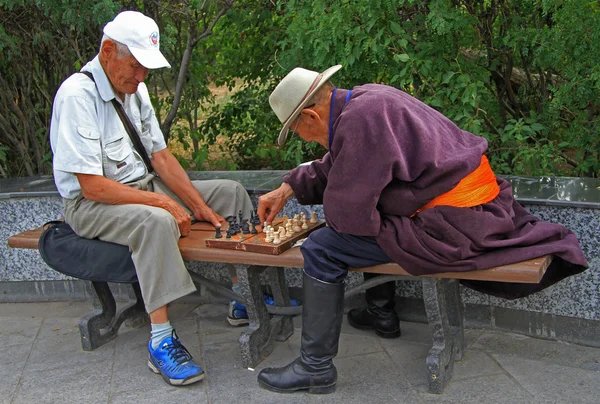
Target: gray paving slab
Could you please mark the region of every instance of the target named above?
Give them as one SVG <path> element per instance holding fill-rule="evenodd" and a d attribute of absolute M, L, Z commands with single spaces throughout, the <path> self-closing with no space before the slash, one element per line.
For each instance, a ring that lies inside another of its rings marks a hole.
<path fill-rule="evenodd" d="M 597 403 L 600 395 L 600 349 L 538 339 L 489 330 L 465 330 L 466 348 L 463 360 L 455 364 L 454 376 L 442 395 L 432 395 L 427 392 L 425 359 L 431 343 L 431 333 L 427 324 L 402 323 L 403 336 L 393 340 L 380 339 L 371 331 L 355 330 L 344 320 L 338 355 L 335 360 L 339 375 L 337 393 L 320 396 L 305 393 L 282 395 L 260 388 L 255 377 L 263 367 L 285 365 L 297 357 L 300 349 L 301 321 L 296 317 L 294 334 L 286 342 L 276 342 L 272 353 L 252 371 L 242 367 L 238 339 L 244 328 L 231 328 L 225 320 L 227 309 L 226 304 L 176 304 L 169 307 L 171 320 L 183 342 L 206 372 L 205 380 L 192 386 L 177 388 L 170 386 L 147 368 L 147 347 L 150 329 L 148 325 L 135 329 L 123 326 L 115 340 L 92 352 L 82 352 L 77 325 L 80 317 L 91 310 L 86 303 L 0 304 L 0 337 L 4 342 L 0 348 L 2 363 L 0 367 L 0 403 L 80 402 L 133 403 L 177 402 L 182 403 L 386 403 Z"/>
<path fill-rule="evenodd" d="M 166 385 L 164 386 L 156 386 L 156 388 L 150 389 L 146 388 L 127 392 L 113 394 L 110 400 L 110 404 L 136 404 L 177 403 L 191 403 L 198 404 L 209 403 L 206 392 L 203 388 L 202 382 L 189 386 L 175 387 Z"/>
<path fill-rule="evenodd" d="M 427 377 L 425 359 L 428 352 L 431 347 L 430 345 L 411 341 L 404 341 L 401 339 L 395 339 L 393 340 L 382 340 L 381 342 L 386 352 L 397 368 L 401 370 L 409 382 L 413 386 L 427 384 Z"/>
<path fill-rule="evenodd" d="M 543 364 L 538 361 L 525 359 L 499 354 L 492 355 L 505 370 L 539 402 L 547 403 L 596 404 L 600 401 L 600 372 L 593 370 L 587 370 L 548 363 Z"/>
<path fill-rule="evenodd" d="M 92 302 L 82 301 L 77 302 L 51 302 L 19 303 L 2 303 L 2 317 L 37 318 L 41 318 L 46 317 L 48 313 L 53 317 L 80 317 L 92 311 Z"/>
<path fill-rule="evenodd" d="M 417 386 L 417 393 L 422 403 L 474 404 L 531 404 L 536 403 L 534 397 L 525 390 L 513 379 L 508 376 L 503 374 L 456 381 L 449 384 L 441 395 L 436 395 L 428 393 L 425 385 Z"/>
<path fill-rule="evenodd" d="M 29 403 L 107 403 L 109 399 L 111 372 L 112 368 L 110 362 L 92 362 L 75 366 L 63 367 L 39 371 L 24 371 L 20 384 L 12 402 L 14 404 Z"/>
<path fill-rule="evenodd" d="M 412 390 L 408 381 L 402 369 L 398 368 L 388 355 L 383 352 L 341 358 L 336 358 L 335 363 L 338 370 L 338 380 L 336 393 L 323 398 L 319 398 L 316 402 L 331 403 L 354 403 L 358 404 L 371 403 L 419 403 L 418 398 Z"/>
<path fill-rule="evenodd" d="M 600 349 L 578 345 L 557 341 L 546 340 L 533 338 L 517 334 L 502 332 L 486 331 L 468 348 L 482 350 L 492 353 L 500 354 L 538 361 L 545 363 L 551 363 L 565 366 L 578 367 L 583 369 L 600 370 Z"/>
<path fill-rule="evenodd" d="M 16 389 L 21 378 L 21 371 L 16 372 L 11 369 L 7 367 L 0 369 L 0 379 L 3 381 L 0 384 L 0 403 L 5 404 L 11 403 L 12 399 L 13 400 Z"/>
<path fill-rule="evenodd" d="M 33 343 L 38 334 L 43 320 L 42 318 L 24 317 L 8 317 L 2 316 L 0 319 L 0 337 L 2 341 L 2 346 L 6 347 L 13 345 L 29 344 Z"/>
<path fill-rule="evenodd" d="M 235 342 L 239 341 L 240 335 L 247 328 L 243 327 L 232 327 L 226 320 L 228 307 L 224 304 L 208 304 L 200 306 L 192 313 L 197 317 L 200 335 L 203 345 L 207 345 L 225 343 Z"/>
<path fill-rule="evenodd" d="M 213 404 L 250 403 L 254 404 L 259 403 L 263 404 L 288 403 L 294 404 L 308 402 L 310 398 L 308 394 L 302 393 L 287 395 L 283 395 L 260 388 L 257 381 L 258 368 L 253 372 L 241 366 L 241 353 L 237 343 L 224 343 L 205 346 L 205 359 L 207 376 L 203 382 L 208 390 L 209 402 Z M 278 343 L 275 348 L 270 358 L 279 358 L 284 360 L 266 361 L 260 365 L 277 366 L 288 363 L 292 359 L 291 352 L 288 351 L 286 343 Z"/>
<path fill-rule="evenodd" d="M 78 319 L 74 318 L 46 318 L 42 323 L 39 334 L 34 344 L 25 369 L 26 372 L 46 371 L 57 368 L 61 368 L 107 361 L 112 361 L 114 354 L 115 341 L 113 340 L 93 351 L 87 352 L 82 350 L 81 345 L 81 341 L 78 326 Z"/>

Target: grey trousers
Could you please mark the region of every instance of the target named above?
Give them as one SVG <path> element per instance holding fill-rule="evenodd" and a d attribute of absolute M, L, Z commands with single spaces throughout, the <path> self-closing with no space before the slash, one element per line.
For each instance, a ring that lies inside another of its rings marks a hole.
<path fill-rule="evenodd" d="M 128 246 L 131 252 L 146 309 L 150 313 L 172 301 L 196 290 L 185 266 L 177 244 L 180 234 L 176 221 L 169 212 L 161 208 L 136 204 L 112 205 L 90 201 L 80 196 L 74 199 L 63 199 L 65 219 L 79 236 L 86 238 L 94 238 Z M 251 200 L 242 185 L 237 182 L 229 180 L 207 180 L 205 181 L 192 181 L 193 186 L 198 190 L 209 207 L 225 218 L 235 216 L 241 209 L 244 219 L 249 219 L 252 208 Z M 169 195 L 191 214 L 188 208 L 157 178 L 151 174 L 142 179 L 127 185 L 138 189 Z"/>

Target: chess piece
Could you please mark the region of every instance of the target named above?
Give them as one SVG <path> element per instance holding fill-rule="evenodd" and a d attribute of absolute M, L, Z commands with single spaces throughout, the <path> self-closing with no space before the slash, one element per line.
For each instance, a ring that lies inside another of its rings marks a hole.
<path fill-rule="evenodd" d="M 308 224 L 307 223 L 306 217 L 303 218 L 303 219 L 301 228 L 305 230 L 309 228 Z"/>
<path fill-rule="evenodd" d="M 272 233 L 270 228 L 266 226 L 265 227 L 265 234 L 266 232 L 265 242 L 270 243 L 273 241 Z"/>
<path fill-rule="evenodd" d="M 281 241 L 284 241 L 288 239 L 287 235 L 286 234 L 286 229 L 282 226 L 280 226 L 279 229 L 279 237 Z"/>
<path fill-rule="evenodd" d="M 242 233 L 245 234 L 249 234 L 250 232 L 249 227 L 249 223 L 248 221 L 244 221 L 242 225 Z"/>
<path fill-rule="evenodd" d="M 216 228 L 215 226 L 216 235 L 215 233 L 215 238 L 222 238 L 221 229 L 220 225 L 219 227 L 218 225 Z"/>
<path fill-rule="evenodd" d="M 279 237 L 279 232 L 277 231 L 274 232 L 274 237 L 272 243 L 276 245 L 280 244 L 281 242 L 280 238 Z"/>
<path fill-rule="evenodd" d="M 314 212 L 311 212 L 311 214 L 310 223 L 314 224 L 317 223 L 317 219 L 316 212 L 312 211 Z"/>
<path fill-rule="evenodd" d="M 256 228 L 256 224 L 255 222 L 251 220 L 251 228 L 250 233 L 253 234 L 258 234 L 258 232 Z"/>
<path fill-rule="evenodd" d="M 268 227 L 267 222 L 264 222 L 263 227 L 263 232 L 266 233 L 267 233 L 267 229 Z"/>
<path fill-rule="evenodd" d="M 232 234 L 235 235 L 239 233 L 240 231 L 240 227 L 236 217 L 234 217 L 232 223 Z"/>
<path fill-rule="evenodd" d="M 260 219 L 256 211 L 254 211 L 252 212 L 251 223 L 258 225 L 260 224 Z"/>
<path fill-rule="evenodd" d="M 243 215 L 242 210 L 239 210 L 238 214 L 239 218 L 239 223 L 241 224 L 243 221 Z"/>
<path fill-rule="evenodd" d="M 289 220 L 286 224 L 286 234 L 287 238 L 291 238 L 292 237 L 294 233 L 292 227 L 292 222 L 290 221 Z"/>
<path fill-rule="evenodd" d="M 226 238 L 230 239 L 232 236 L 232 230 L 230 227 L 228 230 L 227 228 L 226 237 Z"/>
<path fill-rule="evenodd" d="M 298 218 L 294 218 L 293 221 L 293 226 L 292 228 L 295 233 L 300 232 L 302 230 L 299 224 L 299 220 Z"/>

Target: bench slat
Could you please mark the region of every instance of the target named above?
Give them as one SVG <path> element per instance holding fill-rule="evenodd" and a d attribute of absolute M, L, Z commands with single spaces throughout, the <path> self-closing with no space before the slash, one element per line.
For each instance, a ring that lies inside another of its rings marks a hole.
<path fill-rule="evenodd" d="M 205 239 L 214 235 L 214 230 L 209 230 L 210 226 L 198 223 L 193 225 L 193 229 L 187 237 L 180 239 L 178 244 L 184 260 L 192 261 L 219 262 L 237 264 L 269 266 L 303 268 L 303 258 L 298 248 L 292 248 L 279 255 L 260 254 L 241 251 L 212 248 L 206 247 Z M 447 272 L 427 276 L 443 278 L 524 283 L 539 283 L 552 260 L 552 255 L 542 257 L 508 265 L 482 270 L 463 272 Z M 38 249 L 38 240 L 42 232 L 42 228 L 23 232 L 8 238 L 9 247 L 17 248 Z M 371 267 L 359 269 L 350 268 L 351 271 L 398 275 L 412 276 L 397 264 L 390 263 Z"/>

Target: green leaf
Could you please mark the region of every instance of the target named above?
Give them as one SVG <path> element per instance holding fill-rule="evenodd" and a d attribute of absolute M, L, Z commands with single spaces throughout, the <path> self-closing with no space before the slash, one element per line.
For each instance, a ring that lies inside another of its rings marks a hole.
<path fill-rule="evenodd" d="M 410 59 L 409 55 L 405 54 L 396 54 L 398 55 L 394 55 L 394 60 L 406 63 L 406 61 L 407 63 Z"/>
<path fill-rule="evenodd" d="M 400 25 L 396 22 L 394 21 L 390 21 L 390 28 L 391 30 L 394 34 L 399 35 L 404 33 L 404 31 Z"/>

